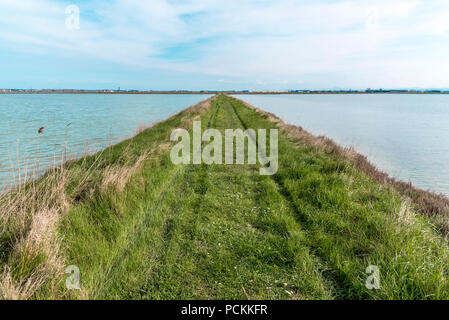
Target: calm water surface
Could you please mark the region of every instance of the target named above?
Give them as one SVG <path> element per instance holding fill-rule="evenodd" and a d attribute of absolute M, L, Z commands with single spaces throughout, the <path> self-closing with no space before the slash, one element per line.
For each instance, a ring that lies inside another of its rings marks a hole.
<path fill-rule="evenodd" d="M 277 115 L 289 123 L 301 126 L 310 132 L 317 135 L 325 135 L 342 145 L 353 146 L 381 169 L 387 172 L 392 176 L 408 181 L 421 188 L 443 193 L 449 196 L 449 95 L 384 95 L 242 95 L 236 96 L 254 105 Z"/>
<path fill-rule="evenodd" d="M 132 136 L 141 125 L 148 125 L 157 120 L 163 119 L 210 96 L 206 95 L 149 95 L 61 94 L 42 94 L 30 95 L 0 94 L 0 187 L 11 183 L 14 179 L 18 179 L 18 167 L 22 168 L 21 173 L 22 179 L 25 173 L 24 168 L 28 168 L 28 176 L 32 175 L 33 168 L 36 168 L 38 158 L 40 171 L 42 171 L 56 159 L 60 159 L 64 151 L 67 140 L 67 153 L 72 156 L 86 152 L 93 152 L 125 138 Z M 38 136 L 37 131 L 41 126 L 45 126 L 44 133 Z"/>

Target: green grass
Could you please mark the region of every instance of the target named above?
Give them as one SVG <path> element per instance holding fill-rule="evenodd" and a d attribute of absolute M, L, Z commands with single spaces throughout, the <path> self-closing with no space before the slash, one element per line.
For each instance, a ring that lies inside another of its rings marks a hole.
<path fill-rule="evenodd" d="M 274 176 L 260 176 L 258 165 L 173 165 L 170 160 L 169 138 L 172 129 L 180 127 L 191 129 L 191 120 L 199 117 L 204 128 L 209 127 L 221 130 L 232 128 L 277 128 L 276 124 L 233 98 L 221 95 L 212 100 L 209 110 L 189 109 L 101 153 L 66 165 L 70 178 L 64 188 L 70 206 L 57 223 L 56 238 L 61 239 L 58 254 L 64 265 L 76 265 L 80 269 L 82 290 L 66 290 L 65 275 L 60 273 L 51 281 L 47 279 L 32 294 L 30 298 L 151 299 L 449 299 L 449 253 L 447 241 L 439 235 L 426 217 L 413 214 L 413 207 L 393 189 L 375 182 L 349 162 L 318 148 L 294 142 L 281 132 L 279 136 L 279 171 Z M 28 261 L 25 257 L 14 255 L 13 251 L 0 254 L 3 263 L 12 269 L 13 278 L 20 283 L 31 274 L 36 265 L 20 269 Z M 140 156 L 142 161 L 131 173 L 122 188 L 104 182 L 106 172 L 134 167 Z M 380 268 L 380 290 L 369 290 L 365 287 L 366 269 L 371 264 Z M 1 248 L 6 248 L 12 228 L 1 236 Z"/>

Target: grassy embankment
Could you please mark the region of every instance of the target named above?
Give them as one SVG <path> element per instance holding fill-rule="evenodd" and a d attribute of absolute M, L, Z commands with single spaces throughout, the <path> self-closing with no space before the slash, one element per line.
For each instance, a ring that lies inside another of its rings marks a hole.
<path fill-rule="evenodd" d="M 0 198 L 0 261 L 1 265 L 0 294 L 1 298 L 181 299 L 185 298 L 274 299 L 449 299 L 449 253 L 447 241 L 428 217 L 418 214 L 419 207 L 397 191 L 388 183 L 380 183 L 360 167 L 348 151 L 333 148 L 326 140 L 313 138 L 300 129 L 284 125 L 232 98 L 222 95 L 180 113 L 101 153 L 53 169 L 44 177 Z M 279 139 L 279 172 L 273 176 L 260 176 L 258 165 L 175 165 L 169 160 L 171 129 L 183 127 L 190 130 L 194 119 L 202 121 L 203 128 L 281 128 Z M 81 273 L 81 290 L 66 290 L 64 268 L 69 265 L 77 265 Z M 380 268 L 380 290 L 369 290 L 365 287 L 366 269 L 371 264 Z"/>

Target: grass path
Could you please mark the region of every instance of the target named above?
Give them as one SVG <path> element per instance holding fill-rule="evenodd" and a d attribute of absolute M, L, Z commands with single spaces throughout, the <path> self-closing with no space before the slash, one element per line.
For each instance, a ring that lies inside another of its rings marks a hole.
<path fill-rule="evenodd" d="M 159 271 L 152 275 L 139 298 L 241 298 L 287 298 L 291 296 L 306 298 L 321 298 L 330 296 L 318 271 L 301 238 L 301 232 L 285 202 L 274 187 L 271 179 L 264 179 L 255 174 L 258 168 L 251 166 L 191 165 L 187 167 L 188 173 L 183 183 L 183 189 L 188 191 L 182 198 L 174 203 L 172 209 L 180 208 L 170 225 L 170 236 L 166 241 L 165 256 Z M 241 128 L 241 122 L 226 102 L 215 105 L 217 112 L 212 111 L 210 126 L 222 130 L 226 128 Z M 289 222 L 297 234 L 292 239 L 285 227 Z M 273 200 L 268 202 L 261 199 L 267 197 Z M 276 210 L 278 214 L 270 216 L 271 212 Z"/>
<path fill-rule="evenodd" d="M 33 298 L 150 299 L 422 299 L 449 298 L 449 252 L 447 243 L 425 217 L 416 215 L 412 205 L 387 186 L 375 182 L 350 163 L 326 151 L 298 140 L 290 139 L 282 130 L 279 136 L 279 171 L 273 176 L 259 176 L 259 165 L 174 165 L 169 159 L 171 130 L 180 126 L 192 131 L 192 120 L 201 120 L 203 128 L 215 128 L 224 133 L 224 129 L 277 128 L 268 118 L 235 99 L 222 95 L 211 100 L 209 108 L 189 109 L 103 152 L 101 158 L 87 178 L 76 174 L 66 188 L 71 206 L 58 225 L 57 233 L 61 238 L 60 254 L 65 264 L 78 266 L 81 273 L 81 290 L 68 291 L 64 285 L 66 276 L 61 274 L 57 288 L 44 284 L 34 293 Z M 378 266 L 380 271 L 380 290 L 369 290 L 365 287 L 366 269 L 370 265 Z M 96 157 L 67 164 L 67 170 L 72 173 L 83 172 L 92 167 Z"/>
<path fill-rule="evenodd" d="M 113 227 L 100 228 L 111 223 L 111 219 L 92 221 L 86 212 L 72 211 L 67 217 L 63 232 L 66 236 L 66 243 L 70 243 L 69 234 L 74 242 L 68 246 L 73 263 L 80 267 L 83 283 L 87 296 L 93 298 L 137 298 L 150 299 L 209 298 L 265 298 L 269 299 L 290 298 L 333 298 L 333 287 L 321 276 L 319 260 L 311 255 L 305 243 L 304 233 L 295 219 L 292 207 L 279 192 L 275 181 L 268 177 L 259 176 L 257 165 L 199 165 L 173 166 L 164 154 L 164 168 L 153 162 L 148 163 L 139 174 L 147 181 L 153 182 L 153 191 L 144 195 L 145 200 L 135 217 L 123 216 L 125 211 L 136 209 L 135 203 L 128 203 L 125 198 L 121 198 L 121 216 L 113 218 Z M 223 131 L 229 128 L 244 128 L 230 101 L 213 100 L 210 110 L 201 117 L 203 128 L 212 127 Z M 118 228 L 117 237 L 99 237 L 98 233 L 85 230 L 87 225 L 92 229 L 106 229 L 107 234 Z M 158 166 L 157 175 L 166 179 L 163 183 L 154 185 L 156 172 L 154 166 Z M 129 183 L 125 192 L 136 192 Z M 81 228 L 88 239 L 80 239 Z M 95 211 L 105 212 L 104 208 Z"/>

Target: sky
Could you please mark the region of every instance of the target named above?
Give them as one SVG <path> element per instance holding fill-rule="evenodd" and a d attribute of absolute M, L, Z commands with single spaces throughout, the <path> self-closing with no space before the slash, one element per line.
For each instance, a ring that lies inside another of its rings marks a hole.
<path fill-rule="evenodd" d="M 34 88 L 114 89 L 163 90 L 177 89 L 192 90 L 246 90 L 409 88 L 449 88 L 449 1 L 445 0 L 238 0 L 215 1 L 209 0 L 102 0 L 93 1 L 23 0 L 0 0 L 0 88 Z"/>

